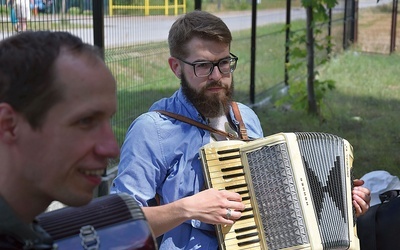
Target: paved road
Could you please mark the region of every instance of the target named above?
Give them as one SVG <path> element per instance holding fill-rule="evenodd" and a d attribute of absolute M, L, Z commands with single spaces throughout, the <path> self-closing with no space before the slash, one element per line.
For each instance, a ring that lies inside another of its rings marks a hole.
<path fill-rule="evenodd" d="M 169 29 L 177 17 L 135 17 L 131 18 L 106 18 L 105 23 L 105 42 L 106 46 L 114 47 L 123 44 L 133 44 L 157 41 L 166 41 Z M 251 11 L 245 11 L 243 12 L 235 12 L 216 14 L 221 17 L 230 29 L 232 31 L 242 30 L 251 28 Z M 257 25 L 264 25 L 274 23 L 284 23 L 286 20 L 286 10 L 264 10 L 257 12 Z M 293 8 L 291 12 L 291 19 L 294 20 L 305 18 L 305 10 L 302 8 Z M 378 5 L 376 0 L 359 0 L 359 8 L 371 7 Z M 389 3 L 393 0 L 379 0 L 379 5 L 382 4 Z M 336 11 L 343 11 L 343 6 L 339 6 L 335 7 Z"/>
<path fill-rule="evenodd" d="M 124 17 L 118 18 L 114 17 L 105 19 L 105 43 L 106 47 L 114 47 L 122 45 L 143 43 L 157 41 L 166 41 L 169 29 L 177 17 L 166 17 L 162 16 L 158 17 Z M 221 17 L 230 29 L 232 31 L 242 30 L 251 28 L 251 11 L 245 11 L 243 12 L 234 12 L 215 14 Z M 286 19 L 286 10 L 264 10 L 257 13 L 257 25 L 264 25 L 274 23 L 284 23 Z M 291 19 L 294 20 L 305 18 L 305 10 L 302 8 L 293 8 L 291 12 Z M 376 0 L 360 0 L 359 4 L 359 8 L 371 7 L 378 5 Z M 379 5 L 382 4 L 389 3 L 393 0 L 380 0 Z M 343 6 L 338 5 L 335 9 L 337 11 L 343 11 Z"/>
<path fill-rule="evenodd" d="M 169 29 L 177 17 L 156 17 L 145 17 L 117 18 L 106 18 L 105 23 L 105 44 L 109 46 L 116 46 L 122 43 L 123 44 L 134 43 L 134 44 L 152 41 L 163 41 L 167 39 Z M 224 21 L 230 29 L 232 31 L 247 29 L 251 29 L 251 14 L 250 10 L 245 12 L 236 12 L 220 14 L 219 15 Z M 286 14 L 284 10 L 276 10 L 272 11 L 259 11 L 257 17 L 257 25 L 263 25 L 271 23 L 280 23 L 285 22 Z M 291 14 L 293 19 L 304 18 L 304 9 L 294 9 Z M 119 40 L 114 40 L 116 36 Z"/>
<path fill-rule="evenodd" d="M 173 16 L 166 17 L 164 16 L 155 16 L 147 17 L 144 16 L 140 17 L 106 17 L 104 21 L 105 29 L 105 44 L 106 48 L 127 45 L 131 45 L 156 41 L 166 41 L 169 29 L 177 17 Z M 232 31 L 247 29 L 251 29 L 251 11 L 245 11 L 243 12 L 231 12 L 218 14 Z M 274 23 L 284 23 L 286 19 L 286 10 L 264 10 L 257 13 L 257 25 L 262 25 Z M 89 43 L 93 43 L 93 32 L 91 28 L 81 28 L 77 29 L 72 29 L 71 32 L 76 35 L 82 37 L 82 39 Z M 305 11 L 301 8 L 292 8 L 291 15 L 292 20 L 305 18 Z M 360 0 L 359 8 L 369 7 L 377 5 L 376 0 Z M 90 27 L 92 20 L 88 17 L 84 17 L 85 19 L 77 19 L 76 22 L 79 23 L 86 22 Z M 52 16 L 46 18 L 46 22 L 51 21 L 58 21 L 59 18 L 56 15 Z M 379 4 L 389 3 L 393 0 L 380 0 Z M 335 9 L 340 12 L 344 7 L 339 5 Z M 12 34 L 10 33 L 3 33 L 3 38 Z"/>

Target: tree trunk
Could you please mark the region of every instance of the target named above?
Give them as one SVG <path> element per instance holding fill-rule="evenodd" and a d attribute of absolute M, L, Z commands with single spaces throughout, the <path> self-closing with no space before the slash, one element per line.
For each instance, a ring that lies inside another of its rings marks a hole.
<path fill-rule="evenodd" d="M 306 7 L 307 35 L 307 72 L 307 85 L 308 107 L 308 112 L 311 114 L 318 115 L 318 109 L 315 97 L 314 86 L 315 75 L 314 72 L 314 43 L 315 45 L 314 37 L 314 33 L 313 10 L 311 6 Z"/>

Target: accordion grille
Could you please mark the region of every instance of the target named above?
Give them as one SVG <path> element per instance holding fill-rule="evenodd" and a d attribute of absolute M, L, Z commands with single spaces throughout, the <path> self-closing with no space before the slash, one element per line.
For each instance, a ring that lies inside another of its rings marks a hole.
<path fill-rule="evenodd" d="M 347 194 L 350 188 L 346 186 L 346 171 L 343 139 L 332 135 L 321 133 L 307 133 L 303 132 L 295 134 L 302 162 L 297 162 L 290 159 L 289 146 L 287 141 L 267 145 L 253 149 L 243 150 L 246 157 L 245 170 L 249 171 L 253 190 L 260 218 L 262 222 L 268 249 L 281 249 L 311 244 L 308 236 L 319 237 L 323 249 L 349 249 L 351 241 L 349 219 L 346 211 L 348 207 L 347 200 Z M 319 235 L 314 235 L 308 231 L 305 219 L 308 213 L 300 203 L 302 192 L 296 184 L 296 178 L 298 182 L 308 186 L 311 201 L 307 203 L 316 221 Z M 293 171 L 300 168 L 304 173 L 304 180 L 295 176 Z"/>
<path fill-rule="evenodd" d="M 317 217 L 318 226 L 324 248 L 327 249 L 335 249 L 340 248 L 345 249 L 350 246 L 350 238 L 349 223 L 352 223 L 347 216 L 346 209 L 348 206 L 346 201 L 347 193 L 351 188 L 346 187 L 346 182 L 344 146 L 342 139 L 333 135 L 326 134 L 306 133 L 299 133 L 297 136 L 305 170 L 311 190 L 315 213 Z"/>
<path fill-rule="evenodd" d="M 285 144 L 279 144 L 268 147 L 264 147 L 259 150 L 248 153 L 248 163 L 250 167 L 251 176 L 253 188 L 257 202 L 260 219 L 263 223 L 263 227 L 267 243 L 269 249 L 278 249 L 307 244 L 309 243 L 306 227 L 303 219 L 303 215 L 297 195 L 297 190 L 295 185 L 287 148 Z"/>

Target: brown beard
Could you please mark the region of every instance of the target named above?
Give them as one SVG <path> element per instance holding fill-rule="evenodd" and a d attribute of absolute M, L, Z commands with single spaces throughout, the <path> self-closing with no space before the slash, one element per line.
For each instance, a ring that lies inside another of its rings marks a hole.
<path fill-rule="evenodd" d="M 212 82 L 208 84 L 204 87 L 198 92 L 190 86 L 184 74 L 181 74 L 181 82 L 182 90 L 184 94 L 188 99 L 203 116 L 208 118 L 212 118 L 220 116 L 228 113 L 230 104 L 232 100 L 234 88 L 234 82 L 232 76 L 232 82 L 230 88 L 224 86 L 219 82 Z M 220 94 L 214 94 L 211 96 L 207 96 L 205 93 L 206 89 L 214 86 L 223 87 L 225 91 L 224 96 L 220 97 L 219 98 Z"/>

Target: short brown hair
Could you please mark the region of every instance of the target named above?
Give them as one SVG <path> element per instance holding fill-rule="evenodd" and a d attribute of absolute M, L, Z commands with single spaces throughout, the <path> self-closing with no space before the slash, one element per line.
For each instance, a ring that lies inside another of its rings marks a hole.
<path fill-rule="evenodd" d="M 187 43 L 193 38 L 196 37 L 230 45 L 232 38 L 231 32 L 227 26 L 219 17 L 204 11 L 195 10 L 184 15 L 177 19 L 171 27 L 168 38 L 169 47 L 171 56 L 179 58 L 186 58 L 189 53 L 186 48 Z"/>
<path fill-rule="evenodd" d="M 57 76 L 54 70 L 54 64 L 64 47 L 68 52 L 77 53 L 86 53 L 96 55 L 101 59 L 101 55 L 96 47 L 82 42 L 81 39 L 67 32 L 33 31 L 26 31 L 10 37 L 0 42 L 0 103 L 5 102 L 12 106 L 15 110 L 23 115 L 34 129 L 40 128 L 48 111 L 55 104 L 63 99 L 62 90 L 54 83 Z"/>

